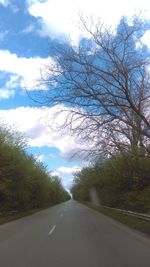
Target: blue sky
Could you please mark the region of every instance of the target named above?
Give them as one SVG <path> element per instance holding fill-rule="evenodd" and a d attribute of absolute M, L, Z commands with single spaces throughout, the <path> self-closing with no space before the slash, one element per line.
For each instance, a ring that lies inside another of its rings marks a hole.
<path fill-rule="evenodd" d="M 105 1 L 95 0 L 91 1 L 79 0 L 23 0 L 0 0 L 0 116 L 1 120 L 6 122 L 15 127 L 20 131 L 24 132 L 29 141 L 28 152 L 32 153 L 47 165 L 49 170 L 62 177 L 63 184 L 67 188 L 71 187 L 72 179 L 72 172 L 78 170 L 87 163 L 82 160 L 77 160 L 69 161 L 70 156 L 76 148 L 84 148 L 84 143 L 83 145 L 67 131 L 59 132 L 55 128 L 55 123 L 59 124 L 66 119 L 61 116 L 56 118 L 56 123 L 52 122 L 56 112 L 61 108 L 58 106 L 44 110 L 37 107 L 36 103 L 27 96 L 25 88 L 32 92 L 37 91 L 36 81 L 40 76 L 40 69 L 44 66 L 53 63 L 54 48 L 58 43 L 62 43 L 69 38 L 71 42 L 77 43 L 84 33 L 77 26 L 77 14 L 79 11 L 86 15 L 92 14 L 95 18 L 101 17 L 107 25 L 116 25 L 123 14 L 124 15 L 132 16 L 136 12 L 142 11 L 144 17 L 150 16 L 150 5 L 149 0 L 144 0 L 120 1 L 116 0 L 111 2 L 107 0 L 103 3 Z M 150 41 L 150 31 L 143 38 L 144 42 L 149 45 Z M 56 130 L 52 131 L 52 126 Z"/>

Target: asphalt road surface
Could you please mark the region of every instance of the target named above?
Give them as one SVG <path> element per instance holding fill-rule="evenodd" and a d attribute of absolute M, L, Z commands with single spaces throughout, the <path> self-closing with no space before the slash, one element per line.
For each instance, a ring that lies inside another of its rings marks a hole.
<path fill-rule="evenodd" d="M 42 211 L 35 214 L 0 226 L 0 267 L 150 267 L 150 239 L 142 235 L 103 215 L 72 200 L 67 202 Z"/>

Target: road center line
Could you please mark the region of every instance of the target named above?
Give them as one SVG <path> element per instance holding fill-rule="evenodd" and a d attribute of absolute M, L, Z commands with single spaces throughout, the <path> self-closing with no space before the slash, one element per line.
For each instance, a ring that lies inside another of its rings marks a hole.
<path fill-rule="evenodd" d="M 55 229 L 56 227 L 56 226 L 55 224 L 49 232 L 48 235 L 51 235 Z"/>

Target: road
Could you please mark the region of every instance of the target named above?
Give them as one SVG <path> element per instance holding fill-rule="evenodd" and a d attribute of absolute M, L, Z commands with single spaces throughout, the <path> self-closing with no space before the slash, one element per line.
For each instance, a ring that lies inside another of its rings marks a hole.
<path fill-rule="evenodd" d="M 141 234 L 138 233 L 107 217 L 72 200 L 67 202 L 42 211 L 35 214 L 0 226 L 0 267 L 150 267 L 150 239 Z"/>

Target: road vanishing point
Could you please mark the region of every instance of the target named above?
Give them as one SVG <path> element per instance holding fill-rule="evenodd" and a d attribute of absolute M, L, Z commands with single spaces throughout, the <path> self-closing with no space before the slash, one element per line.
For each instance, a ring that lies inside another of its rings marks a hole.
<path fill-rule="evenodd" d="M 0 226 L 0 267 L 150 267 L 150 239 L 139 232 L 134 231 L 114 220 L 75 201 L 71 200 L 70 201 L 57 205 L 39 212 L 33 215 L 25 217 L 15 221 L 4 224 Z"/>

